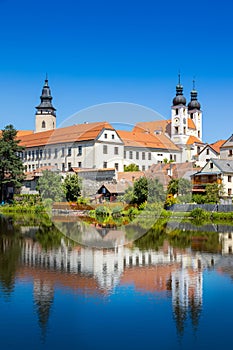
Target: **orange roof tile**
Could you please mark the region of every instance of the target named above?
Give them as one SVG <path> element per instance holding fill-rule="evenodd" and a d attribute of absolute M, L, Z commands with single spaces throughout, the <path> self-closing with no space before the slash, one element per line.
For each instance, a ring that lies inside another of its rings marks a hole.
<path fill-rule="evenodd" d="M 154 121 L 144 122 L 140 122 L 136 124 L 137 125 L 133 128 L 133 132 L 145 132 L 147 131 L 153 134 L 157 131 L 161 131 L 163 133 L 168 133 L 170 136 L 170 130 L 171 120 L 156 120 Z"/>
<path fill-rule="evenodd" d="M 190 118 L 188 118 L 188 127 L 189 129 L 193 129 L 196 130 L 196 126 L 192 119 Z"/>
<path fill-rule="evenodd" d="M 118 177 L 118 181 L 128 181 L 132 182 L 146 175 L 145 174 L 143 171 L 131 171 L 129 172 L 118 172 L 117 177 Z"/>
<path fill-rule="evenodd" d="M 213 148 L 215 152 L 220 153 L 220 147 L 227 141 L 225 140 L 219 140 L 214 143 L 210 144 L 211 148 Z"/>
<path fill-rule="evenodd" d="M 97 123 L 79 124 L 75 125 L 42 132 L 27 135 L 19 137 L 21 146 L 29 147 L 44 146 L 51 144 L 65 143 L 72 142 L 90 140 L 94 140 L 104 128 L 114 130 L 110 124 L 106 122 L 95 122 Z"/>
<path fill-rule="evenodd" d="M 203 143 L 203 142 L 195 136 L 189 136 L 188 140 L 187 140 L 186 144 L 189 145 L 196 143 L 204 144 Z"/>
<path fill-rule="evenodd" d="M 152 148 L 171 150 L 179 151 L 179 148 L 167 137 L 163 134 L 159 135 L 155 135 L 148 133 L 148 134 L 140 132 L 136 132 L 119 130 L 117 132 L 120 137 L 123 141 L 125 146 Z"/>

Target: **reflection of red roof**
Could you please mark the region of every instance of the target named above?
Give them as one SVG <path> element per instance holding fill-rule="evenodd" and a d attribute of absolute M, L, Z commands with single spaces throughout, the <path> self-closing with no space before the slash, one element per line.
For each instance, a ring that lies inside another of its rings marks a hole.
<path fill-rule="evenodd" d="M 18 270 L 17 274 L 22 278 L 31 278 L 34 280 L 39 280 L 48 281 L 53 287 L 57 286 L 63 288 L 68 288 L 74 292 L 79 292 L 79 290 L 85 291 L 86 294 L 103 294 L 103 291 L 100 290 L 96 281 L 93 277 L 87 276 L 88 275 L 83 276 L 79 274 L 73 274 L 63 273 L 56 270 L 55 272 L 39 268 L 23 267 Z"/>
<path fill-rule="evenodd" d="M 158 292 L 165 291 L 169 288 L 167 286 L 171 278 L 172 272 L 176 270 L 179 264 L 174 264 L 172 265 L 164 265 L 150 266 L 150 268 L 146 267 L 141 267 L 127 268 L 124 273 L 121 279 L 121 284 L 134 284 L 135 288 L 142 291 L 154 292 Z"/>

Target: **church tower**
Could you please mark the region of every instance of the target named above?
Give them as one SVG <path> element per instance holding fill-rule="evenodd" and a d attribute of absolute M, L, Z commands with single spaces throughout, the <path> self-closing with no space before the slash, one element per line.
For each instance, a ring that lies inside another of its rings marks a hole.
<path fill-rule="evenodd" d="M 186 99 L 183 95 L 183 87 L 180 82 L 180 75 L 179 73 L 178 79 L 178 83 L 176 87 L 176 95 L 173 100 L 173 103 L 171 113 L 171 138 L 174 143 L 178 145 L 186 144 L 188 136 L 187 135 L 187 125 L 188 113 L 188 109 L 186 105 Z"/>
<path fill-rule="evenodd" d="M 195 136 L 199 139 L 202 140 L 202 117 L 201 106 L 197 99 L 197 92 L 195 88 L 195 82 L 193 79 L 193 89 L 191 92 L 191 100 L 188 105 L 188 112 L 189 118 L 193 121 L 196 128 L 196 132 Z"/>
<path fill-rule="evenodd" d="M 51 91 L 49 87 L 48 82 L 47 75 L 45 81 L 45 82 L 43 87 L 41 97 L 40 95 L 41 103 L 36 107 L 37 111 L 35 115 L 35 132 L 40 132 L 45 131 L 52 130 L 56 128 L 56 110 L 53 106 L 52 104 L 52 100 Z"/>

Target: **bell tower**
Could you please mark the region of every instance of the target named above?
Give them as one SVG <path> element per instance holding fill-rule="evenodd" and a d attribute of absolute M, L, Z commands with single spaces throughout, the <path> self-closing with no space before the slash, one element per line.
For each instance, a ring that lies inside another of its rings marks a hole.
<path fill-rule="evenodd" d="M 180 73 L 178 76 L 178 83 L 176 86 L 176 95 L 173 100 L 173 104 L 171 108 L 171 138 L 174 143 L 179 145 L 181 144 L 185 144 L 187 140 L 187 127 L 188 109 L 186 105 L 186 99 L 183 95 L 183 87 L 180 82 Z"/>
<path fill-rule="evenodd" d="M 197 91 L 195 88 L 195 80 L 193 80 L 193 88 L 191 92 L 191 99 L 188 105 L 188 113 L 189 117 L 194 123 L 196 128 L 195 135 L 198 139 L 202 140 L 202 115 L 201 106 L 197 98 Z"/>
<path fill-rule="evenodd" d="M 55 129 L 56 127 L 56 110 L 53 106 L 52 104 L 52 100 L 51 91 L 49 87 L 48 82 L 47 75 L 46 77 L 40 98 L 41 99 L 41 103 L 36 107 L 37 110 L 35 116 L 35 132 L 41 132 Z"/>

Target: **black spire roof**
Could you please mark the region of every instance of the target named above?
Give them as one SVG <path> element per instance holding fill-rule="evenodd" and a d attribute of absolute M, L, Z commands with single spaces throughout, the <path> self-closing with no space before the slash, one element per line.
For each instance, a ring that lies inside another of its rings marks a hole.
<path fill-rule="evenodd" d="M 41 103 L 35 108 L 39 111 L 44 112 L 49 112 L 54 115 L 56 110 L 53 106 L 52 104 L 52 100 L 51 91 L 49 87 L 48 82 L 47 75 L 45 81 L 45 82 L 43 87 L 41 97 L 40 95 Z"/>
<path fill-rule="evenodd" d="M 188 105 L 188 108 L 189 110 L 196 109 L 200 110 L 201 106 L 197 99 L 197 92 L 195 88 L 195 80 L 193 80 L 193 90 L 191 92 L 191 100 Z"/>
<path fill-rule="evenodd" d="M 180 73 L 178 76 L 178 84 L 176 86 L 176 96 L 173 100 L 173 106 L 182 105 L 186 106 L 186 99 L 183 95 L 183 87 L 180 83 Z"/>

